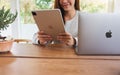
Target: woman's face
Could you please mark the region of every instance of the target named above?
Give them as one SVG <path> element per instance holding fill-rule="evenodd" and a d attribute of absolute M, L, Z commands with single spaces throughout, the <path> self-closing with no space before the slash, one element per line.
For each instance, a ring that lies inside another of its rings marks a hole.
<path fill-rule="evenodd" d="M 60 5 L 64 10 L 65 11 L 69 11 L 75 9 L 74 4 L 75 6 L 75 0 L 59 0 L 60 4 Z"/>

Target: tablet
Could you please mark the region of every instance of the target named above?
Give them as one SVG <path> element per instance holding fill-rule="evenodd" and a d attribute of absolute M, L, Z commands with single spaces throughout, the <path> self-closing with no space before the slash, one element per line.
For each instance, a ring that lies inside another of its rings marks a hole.
<path fill-rule="evenodd" d="M 56 36 L 60 33 L 64 33 L 65 32 L 64 25 L 64 24 L 61 13 L 59 9 L 51 9 L 47 10 L 38 10 L 32 11 L 32 14 L 35 21 L 37 25 L 39 30 L 43 31 L 47 34 L 52 36 L 53 40 L 56 40 Z"/>

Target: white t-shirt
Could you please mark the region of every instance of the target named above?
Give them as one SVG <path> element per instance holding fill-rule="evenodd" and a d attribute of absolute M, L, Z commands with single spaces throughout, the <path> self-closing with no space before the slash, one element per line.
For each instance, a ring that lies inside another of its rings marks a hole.
<path fill-rule="evenodd" d="M 74 37 L 76 41 L 76 45 L 78 45 L 78 21 L 79 11 L 76 11 L 76 12 L 75 16 L 71 19 L 65 22 L 65 31 L 69 33 L 73 36 L 73 39 Z M 38 44 L 37 33 L 35 33 L 33 37 L 33 41 L 32 39 L 33 43 L 34 44 Z"/>

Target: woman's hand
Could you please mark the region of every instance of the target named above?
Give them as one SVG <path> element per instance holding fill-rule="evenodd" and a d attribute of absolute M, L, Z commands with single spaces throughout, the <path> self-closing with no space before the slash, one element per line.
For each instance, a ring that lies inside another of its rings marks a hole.
<path fill-rule="evenodd" d="M 47 42 L 52 40 L 52 37 L 51 36 L 46 34 L 46 33 L 43 32 L 45 31 L 39 31 L 38 34 L 38 38 L 39 42 L 41 45 L 45 45 Z"/>
<path fill-rule="evenodd" d="M 69 46 L 73 46 L 75 42 L 74 38 L 68 33 L 64 32 L 66 33 L 60 33 L 57 37 L 58 40 L 63 43 Z"/>

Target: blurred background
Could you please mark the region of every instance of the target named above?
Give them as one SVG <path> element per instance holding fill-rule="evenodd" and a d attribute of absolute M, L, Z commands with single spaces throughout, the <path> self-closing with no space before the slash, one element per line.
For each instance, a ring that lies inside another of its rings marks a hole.
<path fill-rule="evenodd" d="M 5 6 L 5 8 L 11 8 L 11 11 L 14 13 L 16 11 L 18 12 L 18 16 L 14 23 L 11 24 L 13 25 L 10 25 L 8 29 L 2 32 L 3 35 L 9 35 L 13 37 L 14 38 L 29 39 L 31 40 L 34 33 L 38 31 L 37 26 L 36 26 L 33 18 L 31 14 L 32 9 L 33 10 L 48 9 L 52 9 L 54 5 L 54 0 L 0 0 L 0 8 L 2 8 L 2 6 Z M 80 5 L 81 11 L 85 12 L 94 13 L 120 13 L 120 0 L 80 0 Z"/>

